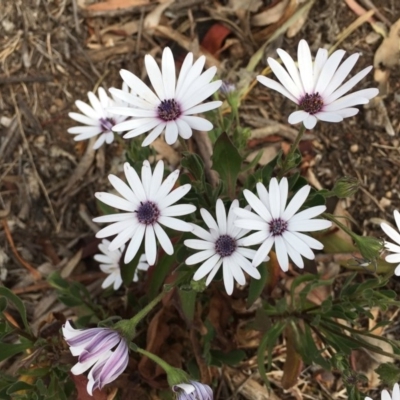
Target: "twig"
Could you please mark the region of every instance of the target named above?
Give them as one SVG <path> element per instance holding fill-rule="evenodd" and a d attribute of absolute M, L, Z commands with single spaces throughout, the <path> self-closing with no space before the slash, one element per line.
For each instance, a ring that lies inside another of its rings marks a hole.
<path fill-rule="evenodd" d="M 3 219 L 2 222 L 3 227 L 7 240 L 8 241 L 13 253 L 20 263 L 31 273 L 35 280 L 40 280 L 41 278 L 41 274 L 27 262 L 21 257 L 16 248 L 6 219 Z"/>
<path fill-rule="evenodd" d="M 46 76 L 41 75 L 37 76 L 16 76 L 4 77 L 0 77 L 0 85 L 14 84 L 17 83 L 30 83 L 37 82 L 41 83 L 50 82 L 53 80 L 53 76 Z"/>
<path fill-rule="evenodd" d="M 14 107 L 17 118 L 20 134 L 21 135 L 31 164 L 36 178 L 42 190 L 50 210 L 50 214 L 53 225 L 57 230 L 58 223 L 54 211 L 51 201 L 49 197 L 45 186 L 38 172 L 31 152 L 29 147 L 29 143 L 26 137 L 23 127 L 21 119 L 21 115 L 16 101 L 14 92 L 11 87 L 10 92 Z"/>
<path fill-rule="evenodd" d="M 78 13 L 78 9 L 76 0 L 72 0 L 72 5 L 73 13 L 75 28 L 76 33 L 79 35 L 81 34 L 81 30 L 79 24 Z"/>

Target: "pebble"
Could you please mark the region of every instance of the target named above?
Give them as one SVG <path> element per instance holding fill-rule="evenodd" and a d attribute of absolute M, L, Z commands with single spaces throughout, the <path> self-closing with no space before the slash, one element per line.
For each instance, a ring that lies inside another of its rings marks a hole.
<path fill-rule="evenodd" d="M 391 200 L 385 197 L 381 197 L 383 198 L 379 201 L 380 206 L 383 208 L 385 208 L 391 205 Z"/>
<path fill-rule="evenodd" d="M 356 153 L 358 151 L 359 147 L 357 144 L 353 144 L 352 146 L 351 144 L 350 150 L 352 153 Z"/>

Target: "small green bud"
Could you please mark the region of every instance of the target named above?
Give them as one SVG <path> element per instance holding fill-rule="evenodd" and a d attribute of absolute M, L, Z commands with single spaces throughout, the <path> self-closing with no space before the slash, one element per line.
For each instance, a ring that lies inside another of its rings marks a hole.
<path fill-rule="evenodd" d="M 360 186 L 360 185 L 359 181 L 355 178 L 350 176 L 345 176 L 337 180 L 332 190 L 333 193 L 339 198 L 346 198 L 351 196 L 355 194 L 358 190 Z"/>
<path fill-rule="evenodd" d="M 352 237 L 356 245 L 359 249 L 361 254 L 365 260 L 371 261 L 377 259 L 383 249 L 384 244 L 383 241 L 373 237 L 365 236 L 360 236 L 353 233 Z"/>
<path fill-rule="evenodd" d="M 198 281 L 192 280 L 190 283 L 191 289 L 195 291 L 195 292 L 199 292 L 199 293 L 203 292 L 206 288 L 207 287 L 205 283 L 206 281 L 206 279 L 202 279 Z"/>
<path fill-rule="evenodd" d="M 124 337 L 129 341 L 133 339 L 136 335 L 136 328 L 135 330 L 136 325 L 130 320 L 120 320 L 115 324 L 113 328 L 116 330 Z"/>
<path fill-rule="evenodd" d="M 167 380 L 170 387 L 172 387 L 176 385 L 189 382 L 189 377 L 187 373 L 182 370 L 178 368 L 171 367 L 166 369 L 165 370 L 167 374 Z"/>

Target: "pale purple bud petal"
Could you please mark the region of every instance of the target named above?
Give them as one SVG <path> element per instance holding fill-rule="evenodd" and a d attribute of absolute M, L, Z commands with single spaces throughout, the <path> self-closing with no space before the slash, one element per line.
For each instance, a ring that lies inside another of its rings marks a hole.
<path fill-rule="evenodd" d="M 184 383 L 172 386 L 172 390 L 178 393 L 178 397 L 177 400 L 213 400 L 213 393 L 211 388 L 207 385 L 194 381 L 190 381 L 190 383 Z"/>

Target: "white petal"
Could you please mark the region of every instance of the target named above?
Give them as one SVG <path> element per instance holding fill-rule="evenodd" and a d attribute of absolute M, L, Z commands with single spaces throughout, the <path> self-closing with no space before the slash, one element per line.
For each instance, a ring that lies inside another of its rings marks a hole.
<path fill-rule="evenodd" d="M 154 231 L 153 226 L 148 226 L 146 227 L 145 238 L 145 250 L 146 258 L 149 264 L 150 265 L 154 265 L 156 260 L 157 254 L 157 249 L 155 235 Z"/>
<path fill-rule="evenodd" d="M 371 98 L 375 97 L 379 93 L 378 89 L 372 88 L 368 89 L 364 89 L 347 95 L 336 100 L 330 104 L 324 107 L 324 111 L 334 111 L 362 104 L 367 104 Z"/>
<path fill-rule="evenodd" d="M 88 117 L 88 116 L 73 112 L 70 112 L 68 115 L 70 118 L 85 125 L 98 125 L 99 123 L 99 119 L 97 118 L 92 118 Z"/>
<path fill-rule="evenodd" d="M 278 262 L 282 271 L 287 272 L 289 268 L 289 263 L 288 256 L 284 239 L 280 236 L 275 236 L 275 250 L 277 257 Z"/>
<path fill-rule="evenodd" d="M 209 229 L 212 229 L 218 232 L 219 232 L 219 228 L 215 220 L 210 213 L 206 209 L 202 208 L 200 211 L 202 217 Z"/>
<path fill-rule="evenodd" d="M 206 103 L 200 104 L 189 109 L 185 111 L 185 113 L 186 115 L 191 114 L 195 114 L 202 113 L 207 111 L 212 110 L 219 107 L 223 104 L 221 101 L 211 101 Z"/>
<path fill-rule="evenodd" d="M 223 262 L 223 276 L 224 284 L 227 294 L 230 295 L 232 294 L 234 285 L 234 281 L 231 270 L 227 262 L 226 263 L 226 259 L 224 259 Z"/>
<path fill-rule="evenodd" d="M 112 241 L 109 247 L 109 251 L 113 251 L 124 245 L 127 241 L 131 239 L 134 240 L 136 231 L 137 231 L 139 224 L 134 224 L 136 225 L 132 225 L 128 226 L 117 235 Z M 100 237 L 98 236 L 101 231 L 97 233 L 96 237 Z M 108 228 L 103 228 L 106 229 Z"/>
<path fill-rule="evenodd" d="M 203 240 L 193 239 L 188 239 L 184 241 L 185 246 L 186 246 L 192 249 L 199 250 L 208 250 L 213 249 L 215 248 L 215 244 L 212 242 L 207 241 Z"/>
<path fill-rule="evenodd" d="M 111 88 L 110 91 L 112 95 L 121 100 L 125 103 L 132 105 L 139 108 L 154 110 L 155 106 L 155 104 L 154 103 L 150 103 L 134 94 L 125 92 L 125 91 L 119 89 L 113 88 Z M 125 81 L 124 84 L 126 85 Z M 109 107 L 108 110 L 109 112 Z"/>
<path fill-rule="evenodd" d="M 313 70 L 314 82 L 316 84 L 319 78 L 322 69 L 326 62 L 328 58 L 328 53 L 327 49 L 319 48 L 316 55 L 314 62 Z"/>
<path fill-rule="evenodd" d="M 160 124 L 160 121 L 156 118 L 142 118 L 134 120 L 125 121 L 114 126 L 113 131 L 117 132 L 130 131 L 128 134 L 124 135 L 124 138 L 130 138 L 138 136 L 142 134 L 151 130 Z M 133 127 L 134 123 L 137 125 L 137 121 L 143 122 L 136 128 Z"/>
<path fill-rule="evenodd" d="M 193 213 L 196 209 L 196 207 L 192 205 L 188 204 L 178 204 L 180 205 L 171 206 L 162 211 L 161 215 L 164 216 L 170 217 L 174 217 L 181 216 Z"/>
<path fill-rule="evenodd" d="M 206 286 L 208 286 L 217 273 L 223 261 L 223 260 L 221 257 L 220 259 L 215 265 L 209 274 L 206 280 Z"/>
<path fill-rule="evenodd" d="M 145 65 L 149 79 L 156 93 L 160 100 L 164 100 L 167 99 L 164 89 L 163 78 L 160 70 L 155 60 L 151 55 L 147 54 L 144 59 Z"/>
<path fill-rule="evenodd" d="M 192 129 L 187 122 L 186 122 L 182 119 L 178 119 L 174 122 L 177 124 L 178 128 L 178 132 L 179 134 L 182 138 L 187 140 L 188 139 L 192 136 Z"/>
<path fill-rule="evenodd" d="M 333 112 L 319 112 L 313 115 L 316 117 L 320 120 L 328 122 L 332 122 L 337 123 L 335 122 L 340 122 L 344 119 L 343 118 L 340 114 Z"/>
<path fill-rule="evenodd" d="M 168 236 L 162 228 L 157 222 L 153 227 L 158 240 L 166 254 L 171 255 L 174 253 L 174 249 L 172 244 L 171 241 Z"/>
<path fill-rule="evenodd" d="M 196 281 L 201 279 L 209 273 L 219 260 L 221 255 L 215 254 L 212 256 L 201 265 L 196 272 L 193 277 L 194 278 L 192 279 Z M 186 262 L 187 264 L 187 259 Z"/>
<path fill-rule="evenodd" d="M 335 73 L 345 53 L 345 50 L 337 50 L 330 56 L 323 67 L 321 71 L 317 82 L 314 91 L 317 93 L 324 93 L 325 88 L 326 89 Z"/>
<path fill-rule="evenodd" d="M 151 131 L 143 142 L 142 145 L 144 147 L 149 145 L 160 136 L 166 125 L 166 123 L 164 122 L 162 122 L 158 125 Z M 132 137 L 127 135 L 124 136 L 124 138 Z"/>
<path fill-rule="evenodd" d="M 175 94 L 175 98 L 180 99 L 185 92 L 189 89 L 191 85 L 200 75 L 205 63 L 205 56 L 200 56 L 193 65 L 183 71 L 183 67 L 179 76 L 176 90 Z M 189 55 L 191 55 L 190 60 L 194 59 L 191 53 L 189 53 L 185 60 L 185 62 Z M 185 75 L 181 77 L 182 72 L 185 72 Z"/>
<path fill-rule="evenodd" d="M 154 169 L 153 174 L 151 181 L 149 196 L 150 199 L 155 198 L 157 193 L 161 186 L 163 177 L 164 169 L 164 164 L 162 160 L 159 160 L 156 165 Z"/>
<path fill-rule="evenodd" d="M 288 122 L 291 124 L 296 124 L 300 122 L 302 122 L 307 118 L 309 114 L 306 111 L 300 110 L 293 112 L 289 115 Z"/>
<path fill-rule="evenodd" d="M 303 122 L 304 125 L 306 129 L 313 129 L 315 126 L 317 122 L 317 118 L 316 117 L 312 115 L 308 115 L 306 119 Z"/>
<path fill-rule="evenodd" d="M 288 243 L 297 251 L 302 255 L 308 259 L 314 259 L 315 257 L 314 253 L 312 251 L 308 245 L 297 236 L 292 233 L 293 232 L 287 231 L 283 233 L 283 239 Z"/>
<path fill-rule="evenodd" d="M 101 115 L 100 115 L 91 107 L 87 104 L 79 100 L 78 99 L 75 103 L 75 104 L 80 111 L 84 114 L 93 119 L 98 120 L 103 116 Z"/>
<path fill-rule="evenodd" d="M 256 267 L 257 267 L 265 260 L 269 253 L 274 243 L 274 238 L 273 236 L 269 236 L 262 244 L 257 251 L 252 262 L 252 264 Z"/>
<path fill-rule="evenodd" d="M 295 85 L 298 90 L 298 96 L 295 97 L 299 97 L 305 94 L 303 90 L 303 86 L 300 77 L 298 69 L 294 61 L 290 55 L 285 51 L 281 49 L 277 49 L 277 52 L 291 77 Z"/>
<path fill-rule="evenodd" d="M 268 62 L 269 66 L 285 89 L 296 99 L 298 99 L 302 96 L 303 92 L 303 86 L 298 87 L 294 82 L 290 75 L 288 73 L 276 60 L 272 58 L 268 58 L 267 62 Z"/>
<path fill-rule="evenodd" d="M 320 205 L 322 206 L 315 206 L 304 210 L 300 212 L 293 216 L 290 220 L 291 222 L 305 220 L 313 218 L 319 215 L 325 211 L 326 210 L 326 206 Z"/>
<path fill-rule="evenodd" d="M 215 247 L 213 243 L 213 248 L 211 249 L 206 249 L 202 251 L 196 253 L 188 257 L 185 262 L 188 265 L 192 265 L 200 263 L 216 254 L 214 247 Z M 183 243 L 189 247 L 191 247 L 185 243 L 188 241 L 186 241 Z"/>
<path fill-rule="evenodd" d="M 280 194 L 280 190 L 278 182 L 276 178 L 272 178 L 270 182 L 269 189 L 269 198 L 271 215 L 273 219 L 278 219 L 280 216 L 281 203 Z"/>
<path fill-rule="evenodd" d="M 227 219 L 225 207 L 221 199 L 218 199 L 216 205 L 216 216 L 220 234 L 223 235 L 227 234 Z"/>
<path fill-rule="evenodd" d="M 134 236 L 130 242 L 127 248 L 127 250 L 124 257 L 124 263 L 126 264 L 132 261 L 136 255 L 142 243 L 144 235 L 146 229 L 145 225 L 141 224 L 138 224 L 138 226 Z"/>
<path fill-rule="evenodd" d="M 288 223 L 288 229 L 292 231 L 306 232 L 310 232 L 322 230 L 326 229 L 331 227 L 332 223 L 331 222 L 326 220 L 321 220 L 314 219 L 310 220 L 305 220 L 292 222 L 291 219 Z"/>
<path fill-rule="evenodd" d="M 301 80 L 303 84 L 304 91 L 309 94 L 311 94 L 313 90 L 314 86 L 313 77 L 313 67 L 310 49 L 307 42 L 303 39 L 299 41 L 298 50 L 298 64 Z"/>
<path fill-rule="evenodd" d="M 164 216 L 160 216 L 158 220 L 159 223 L 166 226 L 167 227 L 176 230 L 186 232 L 191 232 L 193 228 L 192 227 L 189 223 L 180 220 L 176 218 L 168 217 Z"/>
<path fill-rule="evenodd" d="M 77 126 L 68 129 L 68 133 L 75 134 L 87 134 L 86 138 L 88 138 L 96 135 L 102 132 L 103 132 L 103 128 L 99 126 Z"/>
<path fill-rule="evenodd" d="M 269 195 L 267 190 L 265 186 L 260 182 L 258 182 L 256 186 L 256 189 L 259 197 L 262 202 L 267 208 L 269 211 L 270 207 L 269 200 Z"/>
<path fill-rule="evenodd" d="M 241 239 L 240 241 L 242 246 L 250 246 L 262 243 L 263 242 L 268 238 L 270 234 L 268 231 L 264 230 L 264 231 L 257 232 L 250 235 Z"/>
<path fill-rule="evenodd" d="M 229 268 L 233 276 L 234 280 L 236 280 L 240 285 L 244 285 L 246 283 L 246 279 L 242 270 L 238 264 L 230 257 L 225 257 L 223 260 L 223 264 L 227 263 L 227 268 Z"/>
<path fill-rule="evenodd" d="M 321 250 L 324 248 L 323 244 L 310 236 L 304 234 L 299 232 L 290 232 L 302 241 L 309 247 L 312 249 Z"/>
<path fill-rule="evenodd" d="M 237 217 L 241 219 L 248 219 L 246 220 L 265 222 L 266 221 L 257 214 L 246 209 L 240 208 L 235 208 L 234 211 L 234 215 L 235 213 Z M 236 227 L 236 219 L 234 223 Z"/>
<path fill-rule="evenodd" d="M 120 74 L 122 78 L 128 85 L 133 92 L 139 95 L 148 102 L 157 105 L 160 101 L 156 95 L 151 91 L 147 85 L 143 83 L 140 79 L 130 72 L 126 70 L 120 70 Z"/>
<path fill-rule="evenodd" d="M 107 137 L 110 137 L 106 135 L 108 134 L 104 134 L 100 135 L 93 146 L 93 149 L 96 150 L 100 148 L 104 143 Z M 113 139 L 113 135 L 111 133 L 111 140 L 108 140 L 108 143 L 112 143 Z M 78 140 L 78 137 L 75 137 L 74 140 Z"/>
<path fill-rule="evenodd" d="M 232 254 L 232 256 L 233 262 L 239 266 L 248 274 L 252 277 L 256 279 L 260 279 L 261 275 L 257 268 L 252 265 L 250 261 L 249 261 L 242 255 L 236 251 L 236 252 Z"/>
<path fill-rule="evenodd" d="M 399 263 L 400 261 L 400 254 L 390 254 L 385 257 L 385 261 L 387 261 L 389 263 Z"/>
<path fill-rule="evenodd" d="M 121 210 L 132 212 L 136 210 L 135 204 L 120 197 L 113 194 L 108 193 L 104 192 L 97 192 L 94 196 L 102 202 L 112 207 L 117 208 Z"/>
<path fill-rule="evenodd" d="M 150 199 L 149 194 L 151 185 L 152 177 L 152 172 L 150 164 L 148 160 L 145 160 L 142 165 L 141 174 L 141 180 L 146 196 L 147 199 Z"/>
<path fill-rule="evenodd" d="M 325 104 L 329 104 L 340 97 L 344 94 L 348 92 L 350 90 L 369 73 L 373 66 L 369 66 L 358 73 L 335 91 L 330 95 L 325 98 L 324 97 Z"/>
<path fill-rule="evenodd" d="M 357 61 L 361 53 L 356 53 L 348 57 L 337 70 L 327 86 L 323 92 L 323 96 L 328 96 L 341 85 L 346 78 Z"/>
<path fill-rule="evenodd" d="M 180 186 L 178 187 L 161 200 L 160 205 L 160 209 L 163 210 L 168 207 L 172 204 L 176 203 L 178 201 L 188 193 L 191 188 L 191 186 L 188 182 L 186 185 Z"/>
<path fill-rule="evenodd" d="M 292 246 L 289 242 L 285 241 L 286 250 L 287 250 L 289 256 L 296 266 L 302 269 L 304 268 L 304 262 L 299 252 L 292 247 Z"/>
<path fill-rule="evenodd" d="M 183 115 L 180 118 L 184 121 L 193 129 L 195 129 L 201 131 L 209 131 L 214 128 L 213 127 L 212 123 L 205 119 L 200 117 L 195 116 L 191 116 Z"/>
<path fill-rule="evenodd" d="M 385 223 L 381 223 L 381 227 L 384 232 L 393 240 L 398 244 L 400 245 L 400 235 L 397 231 L 387 224 Z"/>
<path fill-rule="evenodd" d="M 191 224 L 191 225 L 193 229 L 192 233 L 196 236 L 206 241 L 213 242 L 213 238 L 211 234 L 203 228 L 197 225 L 193 224 Z"/>
<path fill-rule="evenodd" d="M 185 58 L 180 70 L 178 78 L 177 85 L 176 83 L 175 97 L 178 97 L 183 84 L 188 74 L 192 67 L 193 61 L 193 53 L 188 53 Z M 202 67 L 201 68 L 199 74 L 201 73 Z"/>
<path fill-rule="evenodd" d="M 267 77 L 260 75 L 258 77 L 257 75 L 257 80 L 265 86 L 280 93 L 291 100 L 292 101 L 297 104 L 299 103 L 298 99 L 291 94 L 284 86 L 277 82 Z"/>
<path fill-rule="evenodd" d="M 248 190 L 246 188 L 243 192 L 244 196 L 246 199 L 248 203 L 257 214 L 267 222 L 271 222 L 272 216 L 270 212 L 257 196 Z"/>
<path fill-rule="evenodd" d="M 285 220 L 287 221 L 291 219 L 303 204 L 307 198 L 311 189 L 311 186 L 307 185 L 305 185 L 295 194 L 283 213 L 281 217 Z"/>
<path fill-rule="evenodd" d="M 93 221 L 101 223 L 116 222 L 128 220 L 132 220 L 136 221 L 136 214 L 134 213 L 117 213 L 115 214 L 110 214 L 94 218 Z"/>
<path fill-rule="evenodd" d="M 139 203 L 139 201 L 129 186 L 117 176 L 110 174 L 108 178 L 113 187 L 128 201 L 135 204 Z"/>
<path fill-rule="evenodd" d="M 124 163 L 124 170 L 126 178 L 131 188 L 136 196 L 141 202 L 145 202 L 147 199 L 142 183 L 137 173 L 134 168 L 130 166 L 131 165 L 128 162 Z"/>
<path fill-rule="evenodd" d="M 164 92 L 168 99 L 171 99 L 175 97 L 175 86 L 176 80 L 175 63 L 174 58 L 172 52 L 169 47 L 166 47 L 163 52 L 162 59 L 162 75 L 164 87 Z"/>
<path fill-rule="evenodd" d="M 400 213 L 396 210 L 394 210 L 394 218 L 398 229 L 400 230 Z"/>
<path fill-rule="evenodd" d="M 172 145 L 177 141 L 178 137 L 178 127 L 175 121 L 170 121 L 166 123 L 165 136 L 165 140 L 168 145 Z"/>

